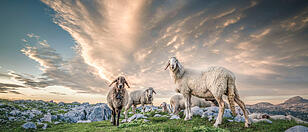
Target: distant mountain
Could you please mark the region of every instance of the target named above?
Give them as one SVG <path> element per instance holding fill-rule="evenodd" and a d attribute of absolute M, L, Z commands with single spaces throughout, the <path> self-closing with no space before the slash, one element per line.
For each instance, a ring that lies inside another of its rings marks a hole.
<path fill-rule="evenodd" d="M 304 103 L 308 103 L 308 99 L 305 99 L 299 96 L 294 96 L 296 97 L 293 97 L 287 100 L 283 103 L 281 104 L 295 104 Z"/>
<path fill-rule="evenodd" d="M 293 97 L 280 104 L 274 105 L 270 103 L 266 102 L 262 102 L 252 105 L 247 105 L 247 108 L 252 112 L 256 112 L 273 114 L 274 115 L 281 114 L 283 115 L 290 114 L 294 116 L 302 119 L 308 121 L 308 99 L 305 99 L 299 96 L 294 96 L 296 97 Z"/>

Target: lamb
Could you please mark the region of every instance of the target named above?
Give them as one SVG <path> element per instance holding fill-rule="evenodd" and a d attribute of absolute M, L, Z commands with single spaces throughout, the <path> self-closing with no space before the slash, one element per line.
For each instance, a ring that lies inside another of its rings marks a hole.
<path fill-rule="evenodd" d="M 123 107 L 124 107 L 127 105 L 129 97 L 128 94 L 127 90 L 125 88 L 125 83 L 129 89 L 130 87 L 126 80 L 123 76 L 120 76 L 112 82 L 109 86 L 109 87 L 112 86 L 115 82 L 115 86 L 110 89 L 107 96 L 107 100 L 108 104 L 110 107 L 112 111 L 111 117 L 111 121 L 113 124 L 114 125 L 119 126 L 120 113 Z"/>
<path fill-rule="evenodd" d="M 214 124 L 214 127 L 218 127 L 218 125 L 222 123 L 223 113 L 224 115 L 225 104 L 222 98 L 224 94 L 227 95 L 231 110 L 234 117 L 236 114 L 234 101 L 239 105 L 243 112 L 245 117 L 245 127 L 249 127 L 250 124 L 245 104 L 240 99 L 240 97 L 236 88 L 235 81 L 235 77 L 233 73 L 225 68 L 216 66 L 208 68 L 202 71 L 193 70 L 188 68 L 184 69 L 180 62 L 178 61 L 176 57 L 171 57 L 169 60 L 165 70 L 169 67 L 171 77 L 174 81 L 176 85 L 176 91 L 180 93 L 184 96 L 185 100 L 185 109 L 186 115 L 185 120 L 189 120 L 192 118 L 191 107 L 191 96 L 193 95 L 200 98 L 214 98 L 217 100 L 219 107 L 219 113 L 217 118 Z"/>
<path fill-rule="evenodd" d="M 183 96 L 184 95 L 176 95 L 172 96 L 170 100 L 170 104 L 172 108 L 173 112 L 173 114 L 176 114 L 177 115 L 180 111 L 185 109 L 185 100 Z M 211 103 L 202 99 L 192 96 L 191 101 L 191 107 L 197 106 L 201 108 L 204 107 L 210 107 L 211 105 Z"/>
<path fill-rule="evenodd" d="M 170 108 L 170 104 L 169 106 L 166 102 L 162 102 L 160 106 L 161 108 L 162 106 L 162 112 L 172 113 L 170 112 L 172 112 Z"/>
<path fill-rule="evenodd" d="M 125 113 L 125 119 L 129 118 L 128 117 L 128 113 L 127 112 L 130 107 L 133 106 L 132 109 L 135 115 L 136 111 L 136 105 L 137 105 L 141 104 L 143 112 L 144 112 L 145 108 L 144 105 L 147 104 L 151 104 L 153 107 L 153 93 L 157 94 L 156 93 L 155 90 L 151 87 L 150 87 L 145 90 L 136 90 L 131 92 L 129 98 L 128 104 L 126 105 L 124 115 Z"/>

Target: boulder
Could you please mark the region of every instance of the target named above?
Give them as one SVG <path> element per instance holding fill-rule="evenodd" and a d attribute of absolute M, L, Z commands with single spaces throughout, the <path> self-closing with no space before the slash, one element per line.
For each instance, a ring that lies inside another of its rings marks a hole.
<path fill-rule="evenodd" d="M 77 121 L 77 123 L 90 123 L 92 121 L 90 120 L 81 120 Z"/>
<path fill-rule="evenodd" d="M 192 106 L 191 111 L 193 115 L 202 116 L 203 114 L 203 109 L 202 109 L 197 106 L 194 107 L 193 108 Z"/>
<path fill-rule="evenodd" d="M 156 114 L 152 117 L 161 117 L 163 115 L 158 114 Z"/>
<path fill-rule="evenodd" d="M 13 116 L 16 116 L 20 114 L 22 112 L 18 110 L 12 110 L 9 114 Z"/>
<path fill-rule="evenodd" d="M 127 121 L 128 122 L 132 122 L 130 121 L 141 119 L 146 119 L 147 117 L 142 114 L 134 114 L 134 115 L 128 118 Z"/>
<path fill-rule="evenodd" d="M 177 115 L 173 115 L 168 119 L 172 119 L 170 120 L 175 119 L 182 119 Z"/>
<path fill-rule="evenodd" d="M 37 129 L 36 124 L 32 122 L 26 122 L 28 123 L 24 123 L 22 126 L 23 128 L 28 129 Z"/>
<path fill-rule="evenodd" d="M 308 132 L 308 128 L 304 126 L 298 125 L 293 127 L 292 127 L 286 130 L 285 132 Z"/>
<path fill-rule="evenodd" d="M 87 114 L 86 118 L 89 120 L 94 121 L 100 121 L 107 120 L 109 119 L 111 115 L 111 112 L 110 108 L 105 104 L 101 104 L 103 105 L 94 106 L 87 110 Z"/>

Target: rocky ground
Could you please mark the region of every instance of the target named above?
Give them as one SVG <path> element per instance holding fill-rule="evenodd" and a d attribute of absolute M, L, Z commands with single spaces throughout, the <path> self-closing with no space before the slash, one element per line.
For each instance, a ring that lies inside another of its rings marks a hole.
<path fill-rule="evenodd" d="M 74 124 L 82 124 L 75 127 L 88 126 L 86 125 L 81 125 L 90 123 L 89 125 L 98 124 L 93 122 L 103 121 L 103 124 L 107 122 L 106 129 L 100 128 L 97 130 L 113 130 L 114 128 L 107 120 L 110 118 L 111 110 L 106 104 L 102 103 L 95 104 L 72 102 L 74 103 L 65 103 L 61 102 L 57 103 L 51 101 L 49 102 L 42 101 L 20 100 L 12 101 L 4 100 L 0 100 L 0 117 L 1 131 L 22 131 L 27 129 L 34 130 L 41 130 L 54 131 L 63 129 L 63 126 L 70 128 L 69 130 L 74 131 Z M 124 115 L 122 115 L 120 129 L 126 130 L 130 130 L 140 124 L 151 124 L 147 127 L 153 127 L 150 125 L 155 125 L 161 121 L 165 121 L 157 130 L 165 129 L 163 126 L 171 122 L 177 122 L 177 126 L 181 123 L 185 123 L 183 120 L 183 110 L 179 115 L 175 115 L 162 112 L 160 108 L 147 106 L 144 112 L 141 111 L 141 107 L 137 107 L 137 114 L 129 113 L 129 117 L 127 120 L 123 119 Z M 192 112 L 194 116 L 193 124 L 197 124 L 201 121 L 206 124 L 209 124 L 209 127 L 200 128 L 202 130 L 210 129 L 215 131 L 226 130 L 239 130 L 238 128 L 230 128 L 226 125 L 224 129 L 217 129 L 211 127 L 218 114 L 218 107 L 213 106 L 205 108 L 193 107 Z M 244 117 L 242 112 L 237 106 L 236 108 L 237 116 L 233 117 L 229 108 L 224 111 L 224 123 L 229 124 L 238 124 L 242 125 L 240 130 L 246 130 L 243 128 Z M 271 118 L 268 119 L 263 117 L 264 113 L 250 113 L 250 121 L 257 125 L 263 124 L 274 125 L 281 121 L 276 121 Z M 286 120 L 282 123 L 292 122 L 287 125 L 294 125 L 292 126 L 303 124 L 293 121 L 295 118 L 280 115 L 278 119 Z M 186 131 L 189 127 L 184 127 L 180 130 Z M 285 129 L 288 127 L 285 125 L 286 128 L 278 128 L 272 130 Z M 198 127 L 193 125 L 191 128 Z M 252 130 L 260 130 L 255 128 Z M 199 130 L 199 127 L 195 129 Z M 139 129 L 143 131 L 143 128 Z"/>

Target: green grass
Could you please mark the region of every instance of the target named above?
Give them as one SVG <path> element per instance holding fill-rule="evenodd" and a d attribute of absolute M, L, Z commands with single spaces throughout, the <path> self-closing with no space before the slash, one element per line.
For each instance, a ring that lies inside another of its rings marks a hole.
<path fill-rule="evenodd" d="M 198 117 L 194 117 L 193 120 L 187 121 L 182 120 L 184 119 L 176 120 L 170 120 L 165 117 L 148 117 L 149 122 L 145 122 L 142 120 L 135 121 L 130 123 L 124 123 L 119 126 L 120 127 L 112 126 L 109 121 L 105 121 L 88 123 L 61 123 L 56 125 L 52 124 L 48 124 L 48 128 L 44 131 L 49 131 L 52 132 L 56 131 L 61 132 L 63 131 L 68 132 L 98 132 L 121 131 L 128 131 L 126 132 L 135 131 L 157 131 L 180 132 L 184 132 L 188 131 L 197 132 L 203 131 L 208 132 L 229 132 L 227 131 L 236 132 L 242 131 L 247 132 L 277 132 L 284 131 L 287 129 L 296 125 L 303 125 L 308 127 L 308 124 L 298 124 L 294 121 L 274 120 L 272 124 L 265 123 L 261 122 L 252 124 L 251 128 L 245 128 L 244 123 L 228 122 L 225 118 L 223 123 L 219 127 L 221 128 L 214 128 L 213 125 L 214 121 L 209 122 L 205 119 Z M 6 126 L 0 126 L 0 131 L 23 131 L 25 130 L 19 127 L 23 122 L 18 122 L 20 123 L 16 123 Z M 43 131 L 38 125 L 38 131 Z"/>

